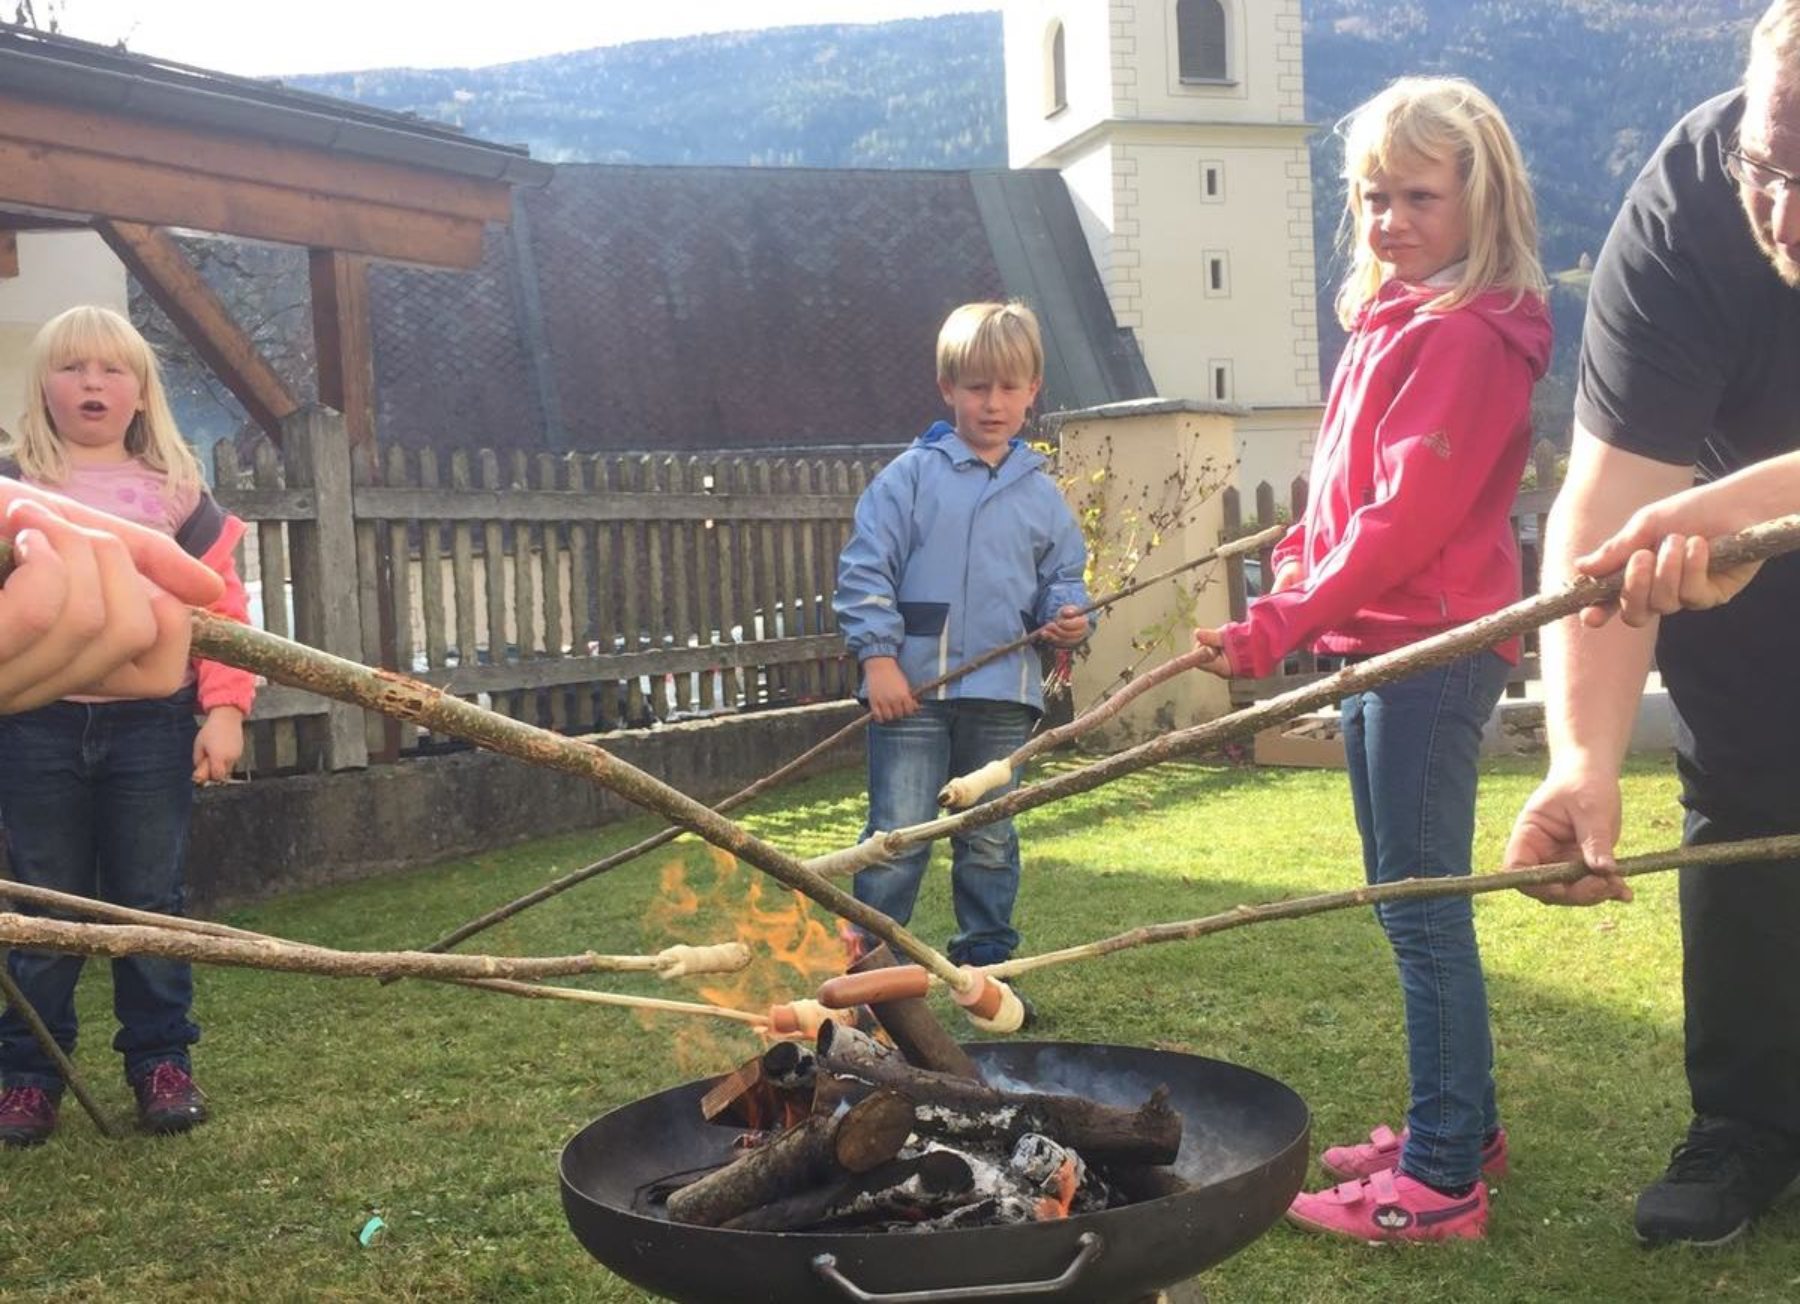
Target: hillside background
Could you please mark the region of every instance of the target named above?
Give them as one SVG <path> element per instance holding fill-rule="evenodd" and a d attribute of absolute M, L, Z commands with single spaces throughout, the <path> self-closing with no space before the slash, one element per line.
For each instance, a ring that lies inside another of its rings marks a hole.
<path fill-rule="evenodd" d="M 552 161 L 876 168 L 968 168 L 1006 165 L 1001 18 L 992 12 L 859 26 L 821 26 L 644 42 L 479 69 L 426 71 L 399 69 L 288 78 L 290 84 L 455 124 L 479 137 L 529 145 L 535 156 Z M 1391 78 L 1408 71 L 1468 75 L 1495 96 L 1513 123 L 1537 179 L 1546 267 L 1559 275 L 1555 301 L 1559 340 L 1555 370 L 1538 398 L 1541 433 L 1565 436 L 1585 277 L 1577 270 L 1582 254 L 1597 254 L 1623 190 L 1662 134 L 1689 107 L 1735 82 L 1759 0 L 1311 0 L 1304 7 L 1308 116 L 1323 127 L 1314 145 L 1323 367 L 1333 366 L 1342 338 L 1325 306 L 1338 267 L 1333 245 L 1342 203 L 1332 123 Z"/>

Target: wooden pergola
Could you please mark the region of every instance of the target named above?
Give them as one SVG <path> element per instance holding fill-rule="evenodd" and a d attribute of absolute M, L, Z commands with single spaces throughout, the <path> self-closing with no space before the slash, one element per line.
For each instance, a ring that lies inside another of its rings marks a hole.
<path fill-rule="evenodd" d="M 18 275 L 18 231 L 90 226 L 99 233 L 253 418 L 273 439 L 300 404 L 169 233 L 176 228 L 303 246 L 308 250 L 320 402 L 343 412 L 350 441 L 367 457 L 376 439 L 366 271 L 371 258 L 448 268 L 473 268 L 481 259 L 484 228 L 510 219 L 512 187 L 547 183 L 552 170 L 519 148 L 476 141 L 453 129 L 327 97 L 0 24 L 0 277 Z"/>

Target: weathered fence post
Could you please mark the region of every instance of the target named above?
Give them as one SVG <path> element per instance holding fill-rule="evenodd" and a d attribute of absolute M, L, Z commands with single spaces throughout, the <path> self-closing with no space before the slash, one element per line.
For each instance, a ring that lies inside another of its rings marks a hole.
<path fill-rule="evenodd" d="M 311 520 L 290 522 L 290 549 L 293 567 L 296 636 L 301 642 L 358 662 L 364 653 L 359 604 L 349 441 L 342 416 L 329 408 L 309 405 L 282 419 L 282 441 L 289 487 L 311 488 L 317 504 Z M 338 770 L 366 767 L 369 761 L 361 710 L 353 706 L 332 701 L 324 721 L 323 760 L 327 769 Z"/>

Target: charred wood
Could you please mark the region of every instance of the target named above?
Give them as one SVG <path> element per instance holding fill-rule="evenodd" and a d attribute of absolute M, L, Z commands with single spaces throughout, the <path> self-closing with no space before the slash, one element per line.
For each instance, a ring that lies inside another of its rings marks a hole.
<path fill-rule="evenodd" d="M 1077 1150 L 1092 1163 L 1172 1164 L 1179 1150 L 1183 1119 L 1168 1102 L 1168 1090 L 1161 1086 L 1137 1109 L 1125 1109 L 1078 1096 L 1004 1091 L 954 1076 L 913 1067 L 869 1038 L 837 1025 L 826 1025 L 816 1043 L 821 1064 L 834 1073 L 862 1078 L 875 1086 L 901 1091 L 916 1104 L 920 1133 L 986 1143 L 1007 1150 L 1024 1134 L 1037 1131 Z"/>
<path fill-rule="evenodd" d="M 904 1058 L 915 1066 L 982 1082 L 982 1075 L 970 1056 L 952 1037 L 924 999 L 909 998 L 870 1004 L 869 1009 Z M 886 943 L 881 943 L 851 965 L 851 973 L 894 967 L 899 963 Z"/>
<path fill-rule="evenodd" d="M 895 1158 L 913 1130 L 913 1104 L 897 1092 L 877 1091 L 843 1113 L 813 1114 L 767 1144 L 749 1152 L 731 1164 L 671 1193 L 666 1204 L 670 1218 L 677 1222 L 715 1226 L 748 1211 L 809 1189 L 843 1174 L 865 1172 Z"/>

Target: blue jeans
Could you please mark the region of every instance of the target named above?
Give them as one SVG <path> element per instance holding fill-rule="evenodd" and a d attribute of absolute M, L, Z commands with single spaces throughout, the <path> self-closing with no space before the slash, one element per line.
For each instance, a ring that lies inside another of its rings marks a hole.
<path fill-rule="evenodd" d="M 193 795 L 194 695 L 190 689 L 167 699 L 91 704 L 61 702 L 0 719 L 0 813 L 14 880 L 145 910 L 179 915 L 183 904 L 183 867 Z M 201 1036 L 190 1016 L 192 977 L 188 963 L 136 955 L 112 960 L 114 1010 L 121 1028 L 112 1045 L 123 1055 L 126 1078 L 134 1082 L 161 1061 L 188 1065 L 187 1047 Z M 74 994 L 84 957 L 14 949 L 8 960 L 10 972 L 65 1051 L 74 1051 L 77 1029 Z M 61 1090 L 60 1074 L 15 1012 L 0 1014 L 0 1078 L 6 1085 Z"/>
<path fill-rule="evenodd" d="M 1417 877 L 1468 876 L 1471 870 L 1479 743 L 1482 730 L 1504 687 L 1510 667 L 1497 655 L 1487 651 L 1345 699 L 1340 708 L 1356 820 L 1362 839 L 1366 877 L 1371 884 Z M 1498 1126 L 1488 1010 L 1469 897 L 1380 904 L 1375 911 L 1395 953 L 1403 997 L 1411 1087 L 1409 1134 L 1399 1166 L 1412 1177 L 1438 1186 L 1460 1186 L 1478 1179 L 1482 1138 Z"/>
<path fill-rule="evenodd" d="M 915 714 L 888 724 L 872 723 L 868 729 L 870 816 L 862 838 L 938 817 L 937 794 L 947 781 L 1010 754 L 1027 741 L 1036 713 L 1023 703 L 975 699 L 923 702 Z M 1010 956 L 1021 940 L 1011 921 L 1021 873 L 1019 842 L 1009 818 L 952 837 L 952 881 L 954 909 L 959 931 L 949 940 L 948 957 L 957 964 L 996 964 Z M 905 925 L 910 919 L 932 847 L 927 843 L 886 864 L 858 871 L 853 880 L 854 896 Z M 1016 787 L 1015 781 L 989 795 L 990 799 Z"/>

